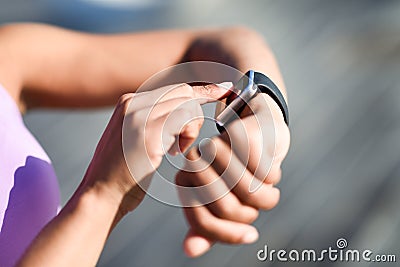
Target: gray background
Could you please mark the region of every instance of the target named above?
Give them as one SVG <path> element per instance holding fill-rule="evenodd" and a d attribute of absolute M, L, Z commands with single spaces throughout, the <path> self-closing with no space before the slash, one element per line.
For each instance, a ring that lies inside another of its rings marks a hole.
<path fill-rule="evenodd" d="M 137 210 L 123 220 L 111 235 L 98 266 L 283 266 L 289 263 L 257 262 L 256 253 L 266 244 L 272 249 L 323 249 L 334 245 L 339 237 L 346 238 L 351 249 L 370 249 L 375 253 L 396 254 L 399 262 L 400 236 L 400 211 L 398 206 L 400 183 L 400 1 L 320 1 L 316 0 L 226 1 L 177 1 L 131 1 L 129 6 L 112 7 L 74 0 L 68 1 L 2 1 L 0 3 L 0 22 L 23 21 L 39 21 L 92 32 L 112 32 L 161 28 L 211 26 L 242 24 L 254 28 L 263 34 L 276 54 L 288 88 L 290 101 L 292 144 L 283 168 L 280 203 L 272 212 L 263 212 L 255 224 L 262 235 L 257 243 L 245 246 L 231 246 L 217 245 L 207 254 L 197 259 L 189 259 L 182 253 L 181 244 L 187 228 L 181 210 L 147 198 Z M 101 134 L 110 116 L 110 109 L 86 112 L 76 111 L 34 111 L 25 116 L 26 123 L 51 157 L 60 181 L 63 204 L 69 198 L 82 177 Z M 298 266 L 353 266 L 348 262 L 292 264 Z M 396 264 L 359 263 L 354 266 L 394 266 Z"/>

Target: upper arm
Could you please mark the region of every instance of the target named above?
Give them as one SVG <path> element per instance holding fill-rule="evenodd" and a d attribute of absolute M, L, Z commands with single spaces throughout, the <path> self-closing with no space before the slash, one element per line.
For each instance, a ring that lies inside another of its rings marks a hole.
<path fill-rule="evenodd" d="M 122 94 L 135 91 L 137 87 L 151 75 L 169 66 L 177 63 L 185 52 L 190 40 L 190 31 L 155 31 L 142 33 L 107 35 L 101 35 L 78 32 L 42 24 L 28 24 L 24 23 L 4 26 L 0 28 L 0 81 L 11 91 L 16 101 L 28 107 L 89 107 L 109 105 L 115 104 L 117 100 Z"/>
<path fill-rule="evenodd" d="M 75 50 L 80 50 L 77 48 L 80 39 L 78 34 L 73 33 L 72 31 L 62 30 L 48 25 L 29 23 L 19 23 L 0 26 L 0 82 L 7 90 L 19 106 L 23 112 L 27 106 L 32 106 L 31 99 L 24 97 L 24 91 L 34 91 L 39 94 L 44 93 L 49 88 L 48 84 L 52 84 L 51 88 L 57 88 L 56 84 L 53 83 L 53 79 L 57 77 L 57 73 L 63 72 L 62 68 L 68 66 L 68 61 L 76 57 L 69 57 L 69 53 L 59 53 L 70 50 L 73 55 Z"/>
<path fill-rule="evenodd" d="M 27 107 L 46 106 L 52 102 L 50 95 L 58 95 L 60 101 L 67 90 L 80 89 L 75 82 L 86 80 L 80 75 L 79 60 L 84 59 L 83 55 L 90 48 L 86 41 L 89 35 L 60 28 L 48 25 L 32 23 L 20 23 L 0 26 L 0 82 L 9 92 L 23 111 Z"/>
<path fill-rule="evenodd" d="M 16 53 L 15 48 L 16 39 L 13 35 L 13 25 L 6 25 L 4 26 L 0 26 L 0 82 L 3 86 L 9 93 L 17 103 L 19 102 L 20 94 L 22 87 L 22 71 L 20 59 Z"/>

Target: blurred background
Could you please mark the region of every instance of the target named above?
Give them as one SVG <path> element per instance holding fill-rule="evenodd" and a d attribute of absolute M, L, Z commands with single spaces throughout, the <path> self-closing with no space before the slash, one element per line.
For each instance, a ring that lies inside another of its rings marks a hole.
<path fill-rule="evenodd" d="M 31 21 L 44 22 L 74 29 L 95 32 L 115 32 L 173 28 L 218 26 L 241 24 L 255 29 L 264 35 L 275 53 L 287 85 L 290 101 L 292 145 L 283 167 L 280 204 L 272 211 L 262 213 L 255 224 L 260 231 L 260 240 L 255 244 L 243 246 L 216 245 L 209 253 L 197 259 L 188 259 L 182 251 L 181 244 L 187 228 L 181 210 L 147 198 L 137 210 L 123 220 L 111 236 L 100 259 L 99 266 L 285 266 L 291 263 L 259 262 L 255 254 L 266 245 L 271 249 L 324 249 L 335 245 L 337 238 L 346 238 L 350 249 L 370 249 L 376 254 L 395 254 L 400 261 L 400 126 L 400 1 L 390 0 L 373 1 L 267 0 L 252 1 L 195 0 L 71 0 L 67 1 L 47 0 L 28 1 L 16 0 L 0 1 L 0 22 Z M 63 204 L 70 197 L 83 175 L 111 113 L 111 109 L 88 111 L 36 111 L 25 115 L 25 122 L 51 157 L 60 182 Z M 353 263 L 335 262 L 313 263 L 291 264 L 301 266 L 398 266 L 393 263 Z"/>

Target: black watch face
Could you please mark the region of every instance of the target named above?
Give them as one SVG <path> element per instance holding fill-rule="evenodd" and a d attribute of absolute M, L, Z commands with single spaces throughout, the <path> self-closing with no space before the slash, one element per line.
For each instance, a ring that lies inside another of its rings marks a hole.
<path fill-rule="evenodd" d="M 235 119 L 239 117 L 241 112 L 250 99 L 257 93 L 257 87 L 254 83 L 254 71 L 250 71 L 243 76 L 235 85 L 231 93 L 228 97 L 226 101 L 226 107 L 222 111 L 216 118 L 218 126 L 222 127 L 226 125 Z"/>
<path fill-rule="evenodd" d="M 232 103 L 235 98 L 236 98 L 248 87 L 249 83 L 249 79 L 247 75 L 243 75 L 240 80 L 235 84 L 231 94 L 227 97 L 226 104 L 228 105 Z"/>

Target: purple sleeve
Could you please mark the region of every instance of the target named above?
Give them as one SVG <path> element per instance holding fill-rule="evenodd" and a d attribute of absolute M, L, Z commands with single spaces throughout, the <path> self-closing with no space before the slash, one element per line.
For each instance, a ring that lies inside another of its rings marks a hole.
<path fill-rule="evenodd" d="M 5 89 L 0 85 L 0 208 L 0 266 L 6 267 L 13 266 L 27 247 L 38 233 L 57 213 L 60 199 L 57 179 L 49 158 L 36 140 L 24 125 L 21 115 L 14 101 Z"/>

